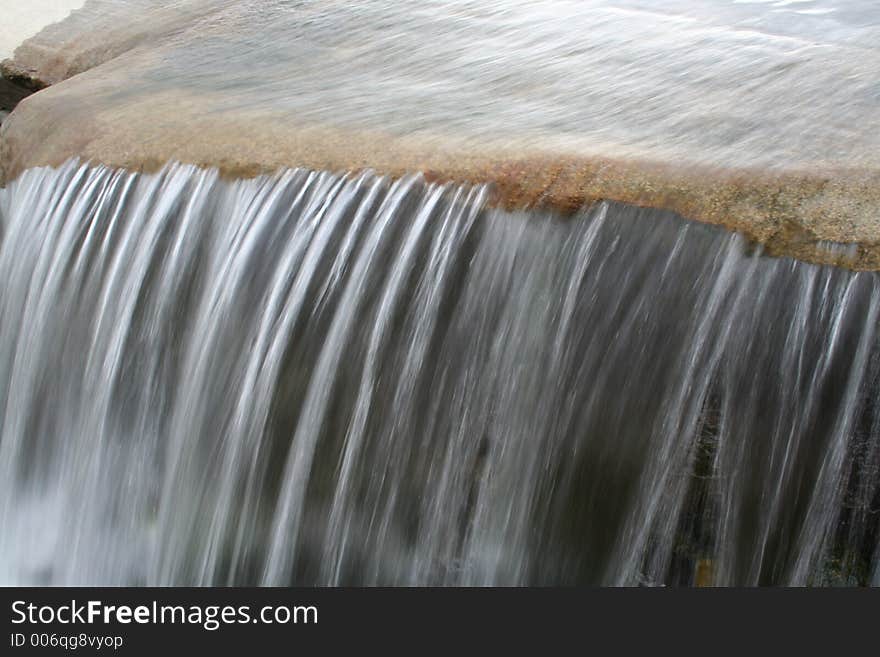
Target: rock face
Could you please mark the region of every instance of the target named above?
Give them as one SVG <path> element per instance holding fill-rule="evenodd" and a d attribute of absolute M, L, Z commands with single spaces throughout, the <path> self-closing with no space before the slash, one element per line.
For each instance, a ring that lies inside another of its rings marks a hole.
<path fill-rule="evenodd" d="M 57 165 L 74 155 L 115 166 L 150 170 L 172 159 L 219 168 L 229 175 L 244 176 L 288 166 L 340 169 L 372 168 L 391 175 L 419 169 L 430 179 L 496 183 L 497 203 L 510 207 L 548 205 L 564 211 L 601 198 L 673 210 L 685 216 L 742 231 L 774 253 L 862 269 L 880 269 L 880 103 L 875 72 L 880 69 L 880 20 L 869 1 L 794 3 L 770 10 L 767 5 L 676 0 L 655 11 L 656 4 L 637 0 L 566 2 L 468 2 L 374 3 L 192 0 L 156 5 L 146 0 L 89 0 L 80 11 L 21 46 L 3 70 L 49 88 L 25 100 L 1 128 L 0 174 L 10 179 L 32 165 Z"/>
<path fill-rule="evenodd" d="M 32 93 L 27 89 L 22 87 L 4 77 L 0 77 L 0 113 L 7 114 L 24 98 Z M 0 70 L 1 75 L 3 70 Z"/>
<path fill-rule="evenodd" d="M 0 15 L 0 125 L 11 110 L 27 95 L 49 85 L 37 78 L 38 70 L 28 70 L 10 58 L 17 46 L 43 30 L 46 26 L 63 19 L 72 11 L 82 6 L 84 0 L 30 0 L 26 2 L 12 3 L 12 6 L 4 6 Z"/>

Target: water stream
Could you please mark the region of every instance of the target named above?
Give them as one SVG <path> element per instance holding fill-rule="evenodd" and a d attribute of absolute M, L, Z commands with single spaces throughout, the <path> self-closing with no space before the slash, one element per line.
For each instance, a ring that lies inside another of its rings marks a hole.
<path fill-rule="evenodd" d="M 567 219 L 538 211 L 510 213 L 487 206 L 487 189 L 429 184 L 417 176 L 398 179 L 293 170 L 248 180 L 225 181 L 214 171 L 173 164 L 150 176 L 69 162 L 59 170 L 31 169 L 0 192 L 0 582 L 7 584 L 644 584 L 880 584 L 880 411 L 874 402 L 880 382 L 880 280 L 874 275 L 767 257 L 740 236 L 652 210 L 601 202 Z"/>

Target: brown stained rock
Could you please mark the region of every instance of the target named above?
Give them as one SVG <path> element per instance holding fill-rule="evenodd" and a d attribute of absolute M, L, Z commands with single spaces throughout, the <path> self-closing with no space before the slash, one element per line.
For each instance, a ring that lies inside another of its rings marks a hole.
<path fill-rule="evenodd" d="M 23 45 L 3 70 L 32 86 L 53 85 L 26 99 L 0 127 L 0 181 L 13 179 L 29 166 L 57 166 L 70 157 L 140 171 L 155 171 L 171 160 L 216 168 L 229 177 L 248 177 L 287 167 L 339 170 L 370 169 L 393 177 L 420 170 L 430 182 L 492 183 L 494 204 L 506 208 L 547 208 L 570 215 L 586 204 L 605 199 L 674 211 L 681 216 L 732 229 L 765 246 L 766 253 L 863 270 L 880 270 L 880 167 L 869 143 L 860 153 L 815 162 L 806 157 L 778 166 L 745 151 L 739 160 L 712 159 L 712 150 L 690 160 L 653 146 L 640 150 L 612 140 L 574 140 L 572 147 L 564 136 L 510 130 L 500 123 L 496 131 L 474 135 L 436 125 L 436 131 L 384 129 L 339 118 L 333 106 L 319 120 L 288 105 L 301 102 L 299 80 L 293 52 L 287 65 L 245 78 L 232 90 L 225 88 L 225 71 L 206 57 L 191 79 L 188 67 L 175 67 L 178 59 L 203 57 L 205 52 L 227 52 L 224 39 L 247 29 L 255 16 L 221 15 L 214 21 L 207 3 L 194 1 L 185 9 L 187 20 L 208 16 L 198 27 L 181 26 L 181 12 L 162 14 L 134 30 L 89 31 L 81 15 L 72 32 L 61 26 Z M 322 50 L 324 58 L 348 57 L 343 47 L 335 46 Z M 229 46 L 229 52 L 255 47 L 252 39 Z M 292 75 L 288 84 L 278 85 L 277 76 Z M 332 11 L 344 11 L 344 5 L 328 3 Z M 311 101 L 320 106 L 320 94 Z"/>
<path fill-rule="evenodd" d="M 368 169 L 393 176 L 421 170 L 431 182 L 489 183 L 494 186 L 493 202 L 503 208 L 546 208 L 570 215 L 586 204 L 605 199 L 674 211 L 681 216 L 735 230 L 766 246 L 767 253 L 862 270 L 880 269 L 878 177 L 866 172 L 768 174 L 761 171 L 732 171 L 678 167 L 661 163 L 591 158 L 555 157 L 551 154 L 480 150 L 478 156 L 465 145 L 437 144 L 376 133 L 350 133 L 334 127 L 313 125 L 296 126 L 268 116 L 235 116 L 236 130 L 229 131 L 230 119 L 199 113 L 199 104 L 182 98 L 154 97 L 153 105 L 177 108 L 173 120 L 166 117 L 157 129 L 155 116 L 134 105 L 105 115 L 82 96 L 86 80 L 72 80 L 29 97 L 2 127 L 0 174 L 10 180 L 32 166 L 57 166 L 71 156 L 110 166 L 151 172 L 174 160 L 220 169 L 228 177 L 250 177 L 282 168 L 299 166 L 332 170 Z M 827 244 L 857 242 L 859 249 L 851 256 Z"/>
<path fill-rule="evenodd" d="M 14 60 L 8 59 L 0 62 L 0 75 L 5 81 L 22 89 L 25 93 L 19 95 L 22 97 L 27 94 L 41 90 L 49 86 L 51 84 L 40 77 L 40 73 L 38 70 L 29 68 L 17 63 Z"/>

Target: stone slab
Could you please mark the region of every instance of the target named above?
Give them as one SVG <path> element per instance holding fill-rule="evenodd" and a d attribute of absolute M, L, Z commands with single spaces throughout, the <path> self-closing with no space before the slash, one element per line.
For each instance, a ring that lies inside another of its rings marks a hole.
<path fill-rule="evenodd" d="M 369 168 L 394 175 L 421 169 L 429 179 L 495 183 L 497 203 L 510 207 L 545 205 L 564 212 L 601 198 L 673 210 L 681 215 L 742 231 L 773 253 L 861 269 L 880 269 L 880 18 L 871 0 L 823 0 L 781 3 L 675 0 L 662 5 L 644 0 L 463 2 L 454 0 L 380 3 L 192 0 L 155 5 L 144 0 L 88 0 L 82 10 L 23 45 L 3 71 L 51 87 L 24 100 L 0 130 L 0 174 L 9 178 L 34 165 L 56 165 L 71 157 L 150 171 L 173 159 L 219 168 L 234 177 L 291 166 L 339 169 Z"/>

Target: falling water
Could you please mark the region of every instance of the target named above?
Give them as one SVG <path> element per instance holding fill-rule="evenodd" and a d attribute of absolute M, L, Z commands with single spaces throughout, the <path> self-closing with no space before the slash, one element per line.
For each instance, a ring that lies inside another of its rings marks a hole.
<path fill-rule="evenodd" d="M 250 180 L 225 181 L 214 171 L 174 165 L 153 176 L 71 163 L 57 170 L 31 169 L 0 194 L 0 578 L 5 584 L 769 584 L 880 584 L 880 411 L 873 402 L 880 383 L 880 285 L 876 276 L 766 257 L 739 236 L 658 212 L 603 202 L 571 218 L 490 209 L 485 189 L 295 169 Z"/>

